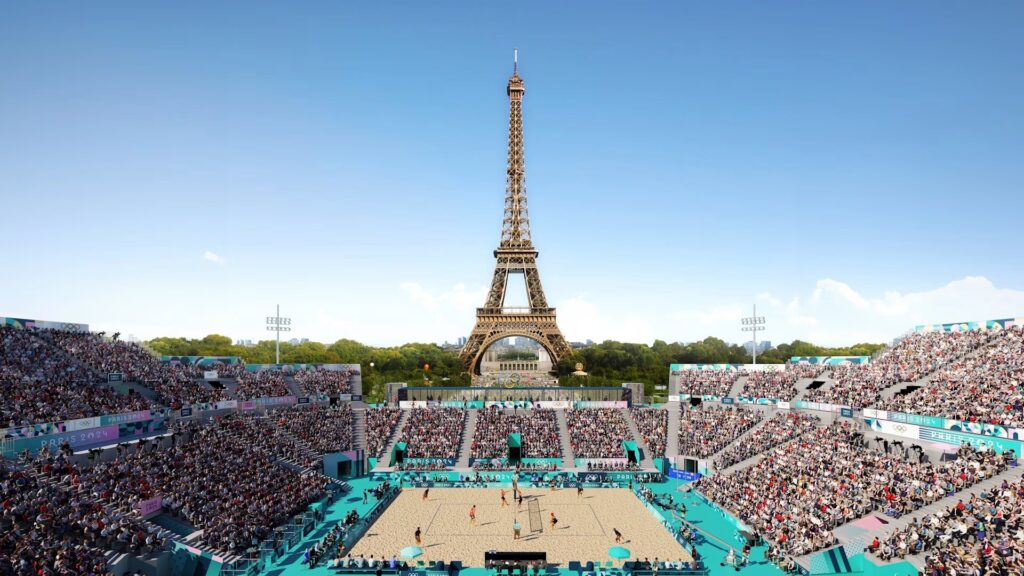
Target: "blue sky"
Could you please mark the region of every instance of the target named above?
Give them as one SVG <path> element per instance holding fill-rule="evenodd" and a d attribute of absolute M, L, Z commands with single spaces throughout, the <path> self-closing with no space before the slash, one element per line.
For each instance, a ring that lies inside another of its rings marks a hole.
<path fill-rule="evenodd" d="M 516 47 L 527 89 L 524 112 L 530 214 L 545 289 L 570 340 L 687 341 L 710 335 L 741 342 L 738 317 L 756 302 L 768 320 L 767 339 L 801 338 L 829 344 L 887 340 L 918 323 L 1024 316 L 1020 229 L 1024 158 L 1024 5 L 1014 2 L 929 2 L 516 3 L 223 2 L 6 3 L 0 10 L 0 227 L 7 277 L 0 285 L 0 315 L 82 322 L 147 338 L 159 335 L 265 337 L 262 322 L 277 302 L 294 321 L 296 336 L 328 341 L 348 337 L 374 344 L 452 340 L 468 334 L 494 268 L 491 252 L 499 240 L 507 130 L 506 82 Z"/>

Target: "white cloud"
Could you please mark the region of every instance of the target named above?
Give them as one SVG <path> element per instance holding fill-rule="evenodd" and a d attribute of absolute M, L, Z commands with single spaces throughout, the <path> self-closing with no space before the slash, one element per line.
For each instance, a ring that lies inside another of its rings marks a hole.
<path fill-rule="evenodd" d="M 589 300 L 586 295 L 579 295 L 556 303 L 559 326 L 566 338 L 571 341 L 582 341 L 589 339 L 596 341 L 610 340 L 651 343 L 654 339 L 654 328 L 649 319 L 627 314 L 608 314 L 599 310 L 598 306 Z"/>
<path fill-rule="evenodd" d="M 224 265 L 224 259 L 217 254 L 209 250 L 206 250 L 203 255 L 203 260 L 214 263 L 220 265 Z"/>
<path fill-rule="evenodd" d="M 986 277 L 966 277 L 936 288 L 920 292 L 885 291 L 877 295 L 863 294 L 848 283 L 830 278 L 818 280 L 807 299 L 798 296 L 782 297 L 768 293 L 757 295 L 758 313 L 767 317 L 767 328 L 761 338 L 781 342 L 799 339 L 825 345 L 844 345 L 867 341 L 887 342 L 920 324 L 993 319 L 1019 316 L 1024 312 L 1024 291 L 996 287 Z M 739 316 L 749 314 L 747 306 L 738 304 L 717 304 L 677 313 L 674 318 L 687 326 L 676 339 L 691 340 L 710 335 L 737 342 L 746 339 L 739 329 Z"/>

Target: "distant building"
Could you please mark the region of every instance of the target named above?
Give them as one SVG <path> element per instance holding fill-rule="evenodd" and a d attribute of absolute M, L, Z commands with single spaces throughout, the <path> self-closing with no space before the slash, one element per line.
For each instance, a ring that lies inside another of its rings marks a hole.
<path fill-rule="evenodd" d="M 294 345 L 298 345 L 306 343 L 310 342 L 308 338 L 303 338 L 301 339 L 297 338 L 293 338 L 288 341 L 289 344 Z"/>
<path fill-rule="evenodd" d="M 762 353 L 772 348 L 772 342 L 767 340 L 758 342 L 757 349 L 758 353 Z M 748 354 L 752 354 L 753 350 L 753 341 L 748 341 L 743 344 L 744 348 Z"/>
<path fill-rule="evenodd" d="M 249 339 L 240 339 L 235 342 L 235 346 L 250 347 L 254 347 L 255 343 Z"/>

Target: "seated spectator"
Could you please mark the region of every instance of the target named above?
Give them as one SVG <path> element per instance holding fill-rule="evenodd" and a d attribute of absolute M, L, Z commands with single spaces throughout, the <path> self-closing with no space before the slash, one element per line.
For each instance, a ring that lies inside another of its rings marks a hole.
<path fill-rule="evenodd" d="M 742 374 L 739 370 L 692 369 L 679 371 L 679 393 L 697 396 L 709 395 L 721 397 L 728 396 L 732 387 Z"/>
<path fill-rule="evenodd" d="M 698 490 L 777 545 L 785 554 L 797 556 L 810 553 L 831 545 L 836 541 L 831 529 L 876 511 L 896 517 L 930 503 L 924 494 L 943 494 L 956 492 L 997 474 L 1006 468 L 1005 460 L 991 451 L 978 452 L 966 446 L 956 461 L 934 465 L 907 462 L 900 457 L 867 449 L 860 434 L 845 423 L 836 423 L 803 436 L 798 442 L 774 448 L 757 464 L 731 473 L 702 478 L 695 484 Z"/>
<path fill-rule="evenodd" d="M 442 458 L 453 459 L 458 457 L 465 423 L 466 411 L 458 408 L 413 408 L 401 433 L 400 441 L 407 444 L 406 458 Z"/>
<path fill-rule="evenodd" d="M 278 426 L 306 446 L 317 456 L 329 453 L 352 450 L 353 444 L 353 415 L 349 404 L 334 406 L 324 404 L 315 404 L 311 407 L 298 406 L 272 412 L 268 414 Z"/>
<path fill-rule="evenodd" d="M 151 403 L 136 393 L 120 394 L 111 389 L 95 372 L 70 358 L 50 344 L 38 331 L 5 326 L 0 326 L 0 419 L 0 427 L 13 427 L 148 409 Z"/>
<path fill-rule="evenodd" d="M 930 383 L 905 395 L 897 395 L 881 403 L 880 407 L 885 410 L 939 416 L 952 419 L 1015 427 L 1024 426 L 1024 332 L 1024 326 L 1017 325 L 999 332 L 975 332 L 986 336 L 986 346 L 971 354 L 952 360 L 934 374 Z"/>
<path fill-rule="evenodd" d="M 284 373 L 278 370 L 262 370 L 255 372 L 245 372 L 236 379 L 237 387 L 236 395 L 241 399 L 253 399 L 265 397 L 280 397 L 290 395 Z"/>
<path fill-rule="evenodd" d="M 632 439 L 632 433 L 620 410 L 613 408 L 584 408 L 582 409 L 569 409 L 565 412 L 572 446 L 575 456 L 579 458 L 620 458 L 624 456 L 622 442 Z"/>
<path fill-rule="evenodd" d="M 222 399 L 221 393 L 202 382 L 202 369 L 193 365 L 162 363 L 151 351 L 137 344 L 116 340 L 107 340 L 98 334 L 55 330 L 39 331 L 57 347 L 102 375 L 121 372 L 125 381 L 143 384 L 155 393 L 158 404 L 176 408 L 201 402 L 213 402 Z"/>
<path fill-rule="evenodd" d="M 747 372 L 747 380 L 740 395 L 749 398 L 767 398 L 786 401 L 792 399 L 796 394 L 796 382 L 801 379 L 808 378 L 815 378 L 824 371 L 824 366 L 807 364 L 785 364 L 785 370 L 771 370 Z"/>
<path fill-rule="evenodd" d="M 762 415 L 761 411 L 738 407 L 715 407 L 706 405 L 695 409 L 682 409 L 678 434 L 679 454 L 704 458 L 716 453 L 761 421 Z"/>
<path fill-rule="evenodd" d="M 73 472 L 80 478 L 80 490 L 111 506 L 134 509 L 137 502 L 159 495 L 163 498 L 165 508 L 195 528 L 203 530 L 202 544 L 209 549 L 237 555 L 252 545 L 270 536 L 274 527 L 284 523 L 323 495 L 327 480 L 320 474 L 300 474 L 275 462 L 295 445 L 278 435 L 270 419 L 251 414 L 232 414 L 196 430 L 189 440 L 168 449 L 138 451 Z"/>
<path fill-rule="evenodd" d="M 723 470 L 731 466 L 774 448 L 815 429 L 821 423 L 818 417 L 805 412 L 791 412 L 785 411 L 777 414 L 762 426 L 754 431 L 741 442 L 734 444 L 723 451 L 714 459 L 714 466 L 716 470 Z"/>
<path fill-rule="evenodd" d="M 664 457 L 667 441 L 668 411 L 663 409 L 634 407 L 630 409 L 630 414 L 639 431 L 645 440 L 650 455 L 655 458 Z"/>
<path fill-rule="evenodd" d="M 477 422 L 471 446 L 471 457 L 485 459 L 504 458 L 508 453 L 508 436 L 519 432 L 522 436 L 522 458 L 548 458 L 561 456 L 557 415 L 554 410 L 540 409 L 509 411 L 494 407 L 489 407 L 478 412 Z"/>
<path fill-rule="evenodd" d="M 328 370 L 321 367 L 307 368 L 296 371 L 293 377 L 303 394 L 308 396 L 319 395 L 334 397 L 344 394 L 352 394 L 352 374 L 347 370 Z"/>
<path fill-rule="evenodd" d="M 366 409 L 366 432 L 367 454 L 372 457 L 380 457 L 388 445 L 402 414 L 402 409 L 384 406 L 384 407 Z"/>
<path fill-rule="evenodd" d="M 986 345 L 993 336 L 994 332 L 977 330 L 966 332 L 922 332 L 910 334 L 865 364 L 832 367 L 832 386 L 809 391 L 804 399 L 808 401 L 845 405 L 857 408 L 875 405 L 880 399 L 881 390 L 897 384 L 917 381 L 952 361 Z"/>

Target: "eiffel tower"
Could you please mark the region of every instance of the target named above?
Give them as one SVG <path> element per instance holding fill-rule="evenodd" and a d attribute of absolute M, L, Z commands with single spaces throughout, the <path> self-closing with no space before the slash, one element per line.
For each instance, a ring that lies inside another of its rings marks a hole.
<path fill-rule="evenodd" d="M 460 353 L 460 358 L 470 374 L 478 374 L 483 353 L 493 344 L 510 336 L 527 337 L 537 341 L 544 347 L 554 364 L 573 353 L 557 325 L 555 308 L 549 306 L 542 287 L 536 261 L 538 256 L 531 239 L 526 196 L 522 115 L 522 104 L 525 88 L 523 80 L 518 76 L 517 56 L 514 60 L 514 71 L 506 87 L 510 103 L 507 178 L 503 223 L 500 246 L 493 252 L 497 262 L 485 306 L 477 309 L 476 325 Z M 529 306 L 522 308 L 509 308 L 504 305 L 509 274 L 524 274 Z"/>

